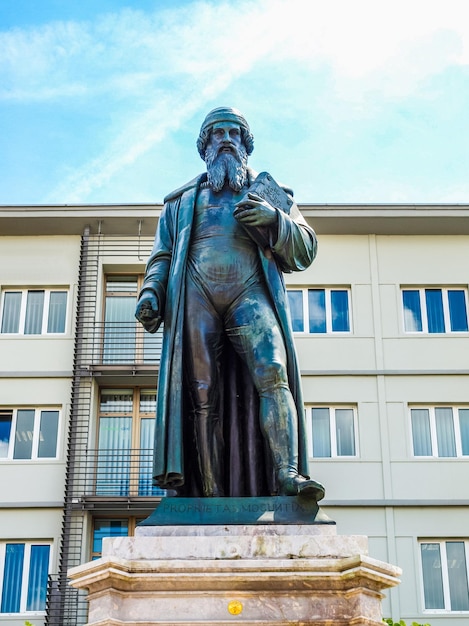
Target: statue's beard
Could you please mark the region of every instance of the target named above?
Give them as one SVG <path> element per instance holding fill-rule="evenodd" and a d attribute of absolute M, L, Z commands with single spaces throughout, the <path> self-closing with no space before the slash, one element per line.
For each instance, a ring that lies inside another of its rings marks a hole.
<path fill-rule="evenodd" d="M 243 188 L 247 181 L 247 164 L 248 156 L 243 145 L 234 149 L 236 154 L 227 153 L 223 152 L 218 154 L 216 148 L 208 147 L 205 153 L 205 160 L 207 167 L 208 181 L 211 188 L 215 191 L 221 191 L 226 181 L 231 189 L 238 192 Z"/>

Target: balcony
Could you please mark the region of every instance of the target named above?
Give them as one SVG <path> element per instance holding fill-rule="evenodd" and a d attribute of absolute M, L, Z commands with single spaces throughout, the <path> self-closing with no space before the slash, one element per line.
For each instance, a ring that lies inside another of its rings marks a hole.
<path fill-rule="evenodd" d="M 145 508 L 145 500 L 148 504 L 152 509 L 156 500 L 168 494 L 165 490 L 160 489 L 152 484 L 153 449 L 142 449 L 129 451 L 101 449 L 91 449 L 86 452 L 83 461 L 79 463 L 73 481 L 73 502 L 80 508 L 104 508 L 117 506 L 125 504 L 127 508 Z"/>
<path fill-rule="evenodd" d="M 155 334 L 147 333 L 140 324 L 133 322 L 95 322 L 78 347 L 78 367 L 109 370 L 136 367 L 142 369 L 156 369 L 160 362 L 162 342 L 162 328 Z"/>

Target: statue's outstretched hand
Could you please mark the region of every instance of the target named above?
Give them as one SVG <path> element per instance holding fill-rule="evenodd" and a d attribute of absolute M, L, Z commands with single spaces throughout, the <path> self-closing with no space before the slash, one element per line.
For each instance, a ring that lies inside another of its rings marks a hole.
<path fill-rule="evenodd" d="M 149 333 L 155 333 L 158 329 L 162 320 L 159 309 L 158 301 L 154 292 L 150 290 L 144 290 L 141 294 L 137 303 L 135 314 L 135 316 Z"/>
<path fill-rule="evenodd" d="M 247 197 L 243 198 L 240 202 L 236 204 L 236 208 L 233 213 L 234 217 L 240 222 L 249 226 L 268 226 L 276 223 L 278 218 L 277 210 L 265 200 L 255 193 L 248 192 Z"/>

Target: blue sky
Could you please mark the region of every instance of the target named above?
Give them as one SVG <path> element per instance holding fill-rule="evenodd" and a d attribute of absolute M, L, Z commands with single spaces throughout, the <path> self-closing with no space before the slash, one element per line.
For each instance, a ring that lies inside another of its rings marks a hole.
<path fill-rule="evenodd" d="M 49 204 L 160 202 L 166 194 L 205 169 L 194 144 L 205 113 L 217 106 L 235 106 L 245 114 L 255 138 L 255 149 L 249 164 L 258 171 L 269 170 L 274 177 L 294 188 L 299 203 L 469 203 L 469 3 L 465 0 L 198 0 L 0 0 L 0 204 Z"/>

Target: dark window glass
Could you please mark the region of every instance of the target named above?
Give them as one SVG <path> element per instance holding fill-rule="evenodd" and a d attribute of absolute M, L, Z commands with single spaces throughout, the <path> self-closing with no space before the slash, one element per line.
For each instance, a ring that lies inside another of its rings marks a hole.
<path fill-rule="evenodd" d="M 444 318 L 442 294 L 441 289 L 425 289 L 425 295 L 427 312 L 428 328 L 429 333 L 441 333 L 445 332 Z"/>
<path fill-rule="evenodd" d="M 338 332 L 345 332 L 350 330 L 348 299 L 348 292 L 345 290 L 331 290 L 331 297 L 332 321 L 332 330 Z"/>
<path fill-rule="evenodd" d="M 405 330 L 408 332 L 422 332 L 422 321 L 420 299 L 420 295 L 418 290 L 406 290 L 402 292 L 403 297 L 404 319 Z"/>
<path fill-rule="evenodd" d="M 32 545 L 31 549 L 27 599 L 26 611 L 43 611 L 46 607 L 46 597 L 48 576 L 49 562 L 50 546 L 46 545 Z"/>
<path fill-rule="evenodd" d="M 287 292 L 292 323 L 292 327 L 294 332 L 304 332 L 303 300 L 303 294 L 301 290 L 288 290 Z"/>
<path fill-rule="evenodd" d="M 6 544 L 5 561 L 2 594 L 2 600 L 0 608 L 0 613 L 17 613 L 20 611 L 21 591 L 23 571 L 24 556 L 25 544 Z"/>
<path fill-rule="evenodd" d="M 325 289 L 310 289 L 308 292 L 309 316 L 310 333 L 326 333 L 326 320 L 325 297 Z"/>
<path fill-rule="evenodd" d="M 455 332 L 468 330 L 468 323 L 466 305 L 465 294 L 463 290 L 448 290 L 448 298 L 450 317 L 450 322 L 451 330 Z"/>
<path fill-rule="evenodd" d="M 0 458 L 7 458 L 8 456 L 9 445 L 11 433 L 12 417 L 12 411 L 0 411 Z"/>
<path fill-rule="evenodd" d="M 97 558 L 102 552 L 102 542 L 103 538 L 107 537 L 128 536 L 128 520 L 123 519 L 105 520 L 96 519 L 94 524 L 93 541 L 93 546 L 92 550 L 94 554 L 94 558 Z"/>

